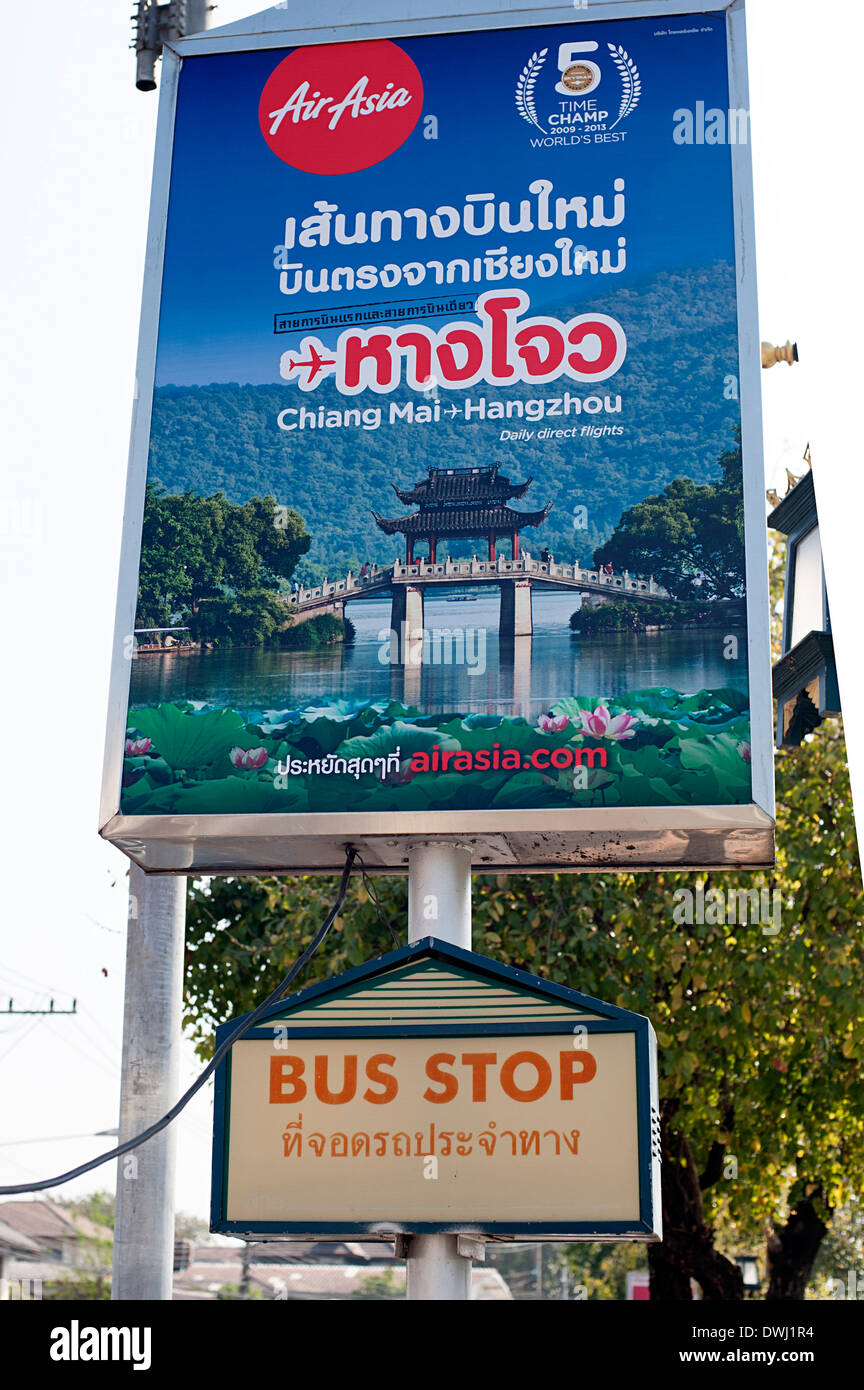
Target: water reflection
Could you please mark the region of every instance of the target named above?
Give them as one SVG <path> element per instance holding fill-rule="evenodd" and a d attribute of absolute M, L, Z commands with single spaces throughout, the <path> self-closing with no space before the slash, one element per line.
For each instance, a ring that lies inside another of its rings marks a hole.
<path fill-rule="evenodd" d="M 132 704 L 187 699 L 236 708 L 248 718 L 263 709 L 280 710 L 338 699 L 401 699 L 431 715 L 452 710 L 492 714 L 520 714 L 533 719 L 565 694 L 609 698 L 649 686 L 668 686 L 684 692 L 727 686 L 747 690 L 746 656 L 734 661 L 723 659 L 724 632 L 691 631 L 578 637 L 569 631 L 568 620 L 577 604 L 571 594 L 534 592 L 534 638 L 519 638 L 507 651 L 498 647 L 498 591 L 486 589 L 472 602 L 448 602 L 440 596 L 425 602 L 425 628 L 474 629 L 485 635 L 485 660 L 475 661 L 479 647 L 469 648 L 476 665 L 430 664 L 405 668 L 388 662 L 389 600 L 351 603 L 348 614 L 356 628 L 356 643 L 310 652 L 243 650 L 141 656 L 133 663 Z M 747 652 L 743 632 L 738 631 L 740 652 Z"/>

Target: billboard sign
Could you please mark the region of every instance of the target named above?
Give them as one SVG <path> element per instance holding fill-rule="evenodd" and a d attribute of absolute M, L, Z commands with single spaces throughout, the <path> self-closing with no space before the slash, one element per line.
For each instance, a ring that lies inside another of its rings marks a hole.
<path fill-rule="evenodd" d="M 144 865 L 157 870 L 321 868 L 339 864 L 348 838 L 381 867 L 405 863 L 404 835 L 461 835 L 480 861 L 536 867 L 763 865 L 772 861 L 770 672 L 742 9 L 682 3 L 677 18 L 651 3 L 621 3 L 515 24 L 502 1 L 478 17 L 394 19 L 389 2 L 364 26 L 294 29 L 282 10 L 169 47 L 165 62 L 103 812 L 103 833 Z"/>
<path fill-rule="evenodd" d="M 373 1235 L 446 1231 L 473 1234 L 520 1234 L 546 1238 L 659 1240 L 660 1236 L 656 1043 L 648 1019 L 430 938 L 303 991 L 277 1006 L 234 1046 L 217 1073 L 211 1230 L 242 1235 Z"/>

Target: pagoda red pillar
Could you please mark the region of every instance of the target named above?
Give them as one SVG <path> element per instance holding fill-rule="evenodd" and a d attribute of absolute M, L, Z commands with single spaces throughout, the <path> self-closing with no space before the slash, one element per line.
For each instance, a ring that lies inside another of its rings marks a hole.
<path fill-rule="evenodd" d="M 436 557 L 436 553 L 435 549 L 436 545 L 436 539 L 434 535 L 429 536 L 429 563 L 434 565 Z"/>
<path fill-rule="evenodd" d="M 496 550 L 495 533 L 490 531 L 489 536 L 489 561 L 494 562 L 496 558 Z"/>
<path fill-rule="evenodd" d="M 413 550 L 413 538 L 409 533 L 406 538 L 406 564 L 410 565 L 414 563 Z"/>
<path fill-rule="evenodd" d="M 512 558 L 514 562 L 518 560 L 519 556 L 519 535 L 517 531 L 512 532 Z"/>

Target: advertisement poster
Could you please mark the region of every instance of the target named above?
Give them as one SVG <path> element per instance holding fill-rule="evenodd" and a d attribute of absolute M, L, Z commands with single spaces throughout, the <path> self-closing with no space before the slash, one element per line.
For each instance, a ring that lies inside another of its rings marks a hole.
<path fill-rule="evenodd" d="M 178 86 L 121 813 L 128 816 L 738 806 L 752 802 L 736 289 L 727 44 L 722 12 L 672 19 L 569 24 L 186 57 Z"/>

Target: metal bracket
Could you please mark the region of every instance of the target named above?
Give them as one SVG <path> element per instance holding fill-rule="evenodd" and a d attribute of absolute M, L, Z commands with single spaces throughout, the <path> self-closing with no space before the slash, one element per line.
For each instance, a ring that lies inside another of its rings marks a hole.
<path fill-rule="evenodd" d="M 477 1262 L 485 1262 L 485 1240 L 463 1235 L 457 1235 L 457 1256 Z M 394 1254 L 397 1259 L 405 1260 L 409 1259 L 412 1237 L 408 1235 L 396 1235 L 394 1242 Z"/>

